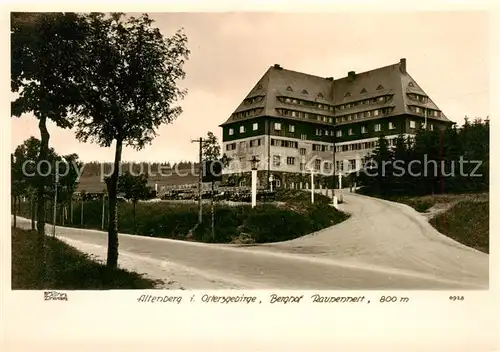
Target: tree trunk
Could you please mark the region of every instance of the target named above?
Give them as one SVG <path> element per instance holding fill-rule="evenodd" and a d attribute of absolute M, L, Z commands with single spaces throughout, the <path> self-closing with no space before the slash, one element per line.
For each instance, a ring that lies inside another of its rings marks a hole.
<path fill-rule="evenodd" d="M 32 194 L 30 198 L 31 200 L 30 204 L 31 220 L 31 230 L 35 230 L 36 228 L 35 220 L 36 214 L 36 203 L 33 195 Z"/>
<path fill-rule="evenodd" d="M 71 197 L 70 202 L 70 223 L 73 224 L 73 197 Z"/>
<path fill-rule="evenodd" d="M 212 180 L 211 187 L 211 193 L 212 191 L 211 198 L 211 231 L 212 239 L 214 242 L 215 238 L 215 224 L 214 205 L 214 183 Z"/>
<path fill-rule="evenodd" d="M 18 197 L 14 196 L 12 198 L 13 205 L 12 203 L 13 209 L 13 227 L 16 228 L 17 226 L 17 215 L 16 198 Z"/>
<path fill-rule="evenodd" d="M 137 203 L 134 199 L 133 204 L 133 230 L 134 228 L 133 233 L 134 234 L 136 234 L 136 203 Z"/>
<path fill-rule="evenodd" d="M 81 226 L 83 229 L 84 221 L 84 201 L 82 196 L 81 203 Z"/>
<path fill-rule="evenodd" d="M 108 191 L 109 205 L 108 242 L 107 263 L 107 267 L 111 269 L 117 268 L 118 254 L 118 225 L 117 202 L 117 188 L 120 171 L 120 166 L 122 151 L 122 140 L 117 139 L 113 172 L 107 184 Z"/>
<path fill-rule="evenodd" d="M 40 164 L 41 161 L 47 160 L 49 148 L 49 141 L 50 137 L 46 125 L 46 117 L 40 117 L 39 122 L 39 127 L 41 138 L 40 151 L 38 157 L 37 164 L 40 165 L 41 172 L 36 176 L 37 180 L 37 197 L 36 201 L 37 211 L 37 254 L 36 260 L 38 273 L 37 277 L 39 286 L 43 285 L 45 269 L 45 251 L 44 247 L 45 243 L 45 220 L 46 218 L 45 191 L 46 178 L 40 174 L 45 174 L 47 170 L 45 162 Z"/>

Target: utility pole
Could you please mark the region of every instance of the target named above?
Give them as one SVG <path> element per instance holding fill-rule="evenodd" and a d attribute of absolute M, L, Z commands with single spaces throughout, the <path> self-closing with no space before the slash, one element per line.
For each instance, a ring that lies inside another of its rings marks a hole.
<path fill-rule="evenodd" d="M 201 136 L 200 138 L 195 140 L 191 140 L 191 143 L 199 143 L 199 170 L 198 191 L 198 200 L 199 212 L 198 221 L 200 225 L 202 222 L 202 171 L 203 167 L 202 152 L 203 139 Z"/>

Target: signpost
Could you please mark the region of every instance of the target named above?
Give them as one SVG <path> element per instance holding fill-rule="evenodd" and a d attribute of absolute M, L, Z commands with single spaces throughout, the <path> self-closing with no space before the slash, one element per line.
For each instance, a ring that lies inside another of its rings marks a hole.
<path fill-rule="evenodd" d="M 251 163 L 251 197 L 252 207 L 253 209 L 256 205 L 257 185 L 257 165 L 260 160 L 254 155 L 250 161 Z"/>
<path fill-rule="evenodd" d="M 311 203 L 314 204 L 314 194 L 315 190 L 314 177 L 314 172 L 313 168 L 310 169 L 311 181 Z"/>

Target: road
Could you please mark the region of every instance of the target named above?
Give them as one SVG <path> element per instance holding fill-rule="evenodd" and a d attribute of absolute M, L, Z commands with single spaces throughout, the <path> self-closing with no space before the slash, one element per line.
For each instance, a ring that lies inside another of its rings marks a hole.
<path fill-rule="evenodd" d="M 422 215 L 404 205 L 354 194 L 346 193 L 340 209 L 351 214 L 350 218 L 342 223 L 310 235 L 286 242 L 254 246 L 222 245 L 197 243 L 119 234 L 120 266 L 148 274 L 153 277 L 174 282 L 181 281 L 184 289 L 216 288 L 275 289 L 415 289 L 488 289 L 489 256 L 460 244 L 437 232 Z M 83 251 L 104 257 L 107 244 L 107 234 L 101 231 L 56 227 L 57 236 Z M 30 222 L 26 219 L 18 219 L 19 226 L 29 228 Z M 51 226 L 47 226 L 47 233 L 51 233 Z"/>

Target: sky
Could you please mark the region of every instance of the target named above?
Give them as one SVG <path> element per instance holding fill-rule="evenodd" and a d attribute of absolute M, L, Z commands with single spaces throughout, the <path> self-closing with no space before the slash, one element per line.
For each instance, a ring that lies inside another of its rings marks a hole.
<path fill-rule="evenodd" d="M 488 14 L 483 12 L 328 13 L 324 14 L 301 13 L 149 13 L 164 36 L 170 36 L 182 27 L 189 40 L 190 58 L 185 66 L 186 76 L 179 86 L 188 90 L 187 96 L 179 103 L 184 112 L 172 123 L 161 127 L 155 140 L 140 152 L 124 147 L 122 161 L 166 161 L 197 160 L 198 146 L 190 141 L 213 131 L 221 139 L 221 124 L 227 119 L 269 67 L 278 63 L 284 68 L 325 77 L 343 78 L 350 71 L 361 72 L 396 63 L 402 58 L 407 58 L 407 71 L 451 120 L 461 124 L 466 116 L 483 118 L 489 115 L 489 42 Z M 77 153 L 83 161 L 112 161 L 114 157 L 114 144 L 109 148 L 102 148 L 95 144 L 77 142 L 74 130 L 63 130 L 49 122 L 50 144 L 59 154 Z M 29 113 L 19 118 L 12 118 L 11 150 L 31 136 L 40 137 L 36 119 Z"/>

